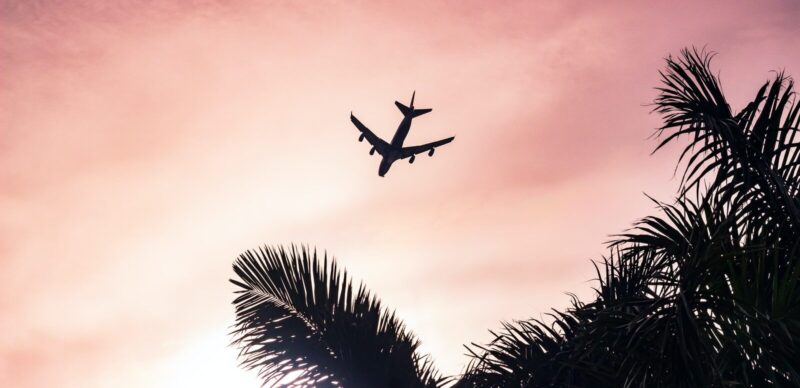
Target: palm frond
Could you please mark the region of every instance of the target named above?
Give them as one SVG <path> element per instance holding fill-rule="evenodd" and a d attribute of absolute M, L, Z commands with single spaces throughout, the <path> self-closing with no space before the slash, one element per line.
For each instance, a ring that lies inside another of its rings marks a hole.
<path fill-rule="evenodd" d="M 443 381 L 428 360 L 417 353 L 418 342 L 404 327 L 401 321 L 383 309 L 379 301 L 362 286 L 354 288 L 346 272 L 339 269 L 335 261 L 324 255 L 320 261 L 315 250 L 293 247 L 289 249 L 267 247 L 245 252 L 235 261 L 233 268 L 238 278 L 230 281 L 240 288 L 234 303 L 236 310 L 236 324 L 233 333 L 233 343 L 241 348 L 240 356 L 243 367 L 257 369 L 264 382 L 278 386 L 303 387 L 343 386 L 350 387 L 438 387 Z"/>
<path fill-rule="evenodd" d="M 565 313 L 556 311 L 551 314 L 552 324 L 536 319 L 503 324 L 501 332 L 493 333 L 494 339 L 487 345 L 473 344 L 467 349 L 474 360 L 452 388 L 503 387 L 583 387 L 587 386 L 606 387 L 611 380 L 612 371 L 589 357 L 579 357 L 574 350 L 574 343 L 585 326 L 585 318 L 574 309 Z"/>
<path fill-rule="evenodd" d="M 713 54 L 702 51 L 685 49 L 679 58 L 667 57 L 667 70 L 661 73 L 663 86 L 657 88 L 660 93 L 655 102 L 655 111 L 662 115 L 665 124 L 656 132 L 661 139 L 655 151 L 683 136 L 690 139 L 679 158 L 679 162 L 686 161 L 681 186 L 682 194 L 706 180 L 710 183 L 709 191 L 717 191 L 734 205 L 746 204 L 740 209 L 754 215 L 767 214 L 752 225 L 766 222 L 777 223 L 797 233 L 800 228 L 800 214 L 797 199 L 800 182 L 800 144 L 796 140 L 800 118 L 800 107 L 796 104 L 792 80 L 779 71 L 773 81 L 764 83 L 752 102 L 735 115 L 721 90 L 719 79 L 709 70 Z M 763 201 L 750 201 L 755 197 L 763 197 Z"/>

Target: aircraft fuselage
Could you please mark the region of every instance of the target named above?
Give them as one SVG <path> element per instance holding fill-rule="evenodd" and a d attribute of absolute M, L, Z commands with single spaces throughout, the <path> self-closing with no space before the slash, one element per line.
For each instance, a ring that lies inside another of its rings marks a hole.
<path fill-rule="evenodd" d="M 400 151 L 403 147 L 403 144 L 410 130 L 411 122 L 413 118 L 411 115 L 406 115 L 399 125 L 394 136 L 390 144 L 392 149 L 383 156 L 379 166 L 378 174 L 382 177 L 387 173 L 391 166 L 400 156 Z"/>
<path fill-rule="evenodd" d="M 393 138 L 392 137 L 391 145 L 393 148 L 397 148 L 399 149 L 403 147 L 403 144 L 410 130 L 411 122 L 413 118 L 409 115 L 405 116 L 399 125 Z"/>

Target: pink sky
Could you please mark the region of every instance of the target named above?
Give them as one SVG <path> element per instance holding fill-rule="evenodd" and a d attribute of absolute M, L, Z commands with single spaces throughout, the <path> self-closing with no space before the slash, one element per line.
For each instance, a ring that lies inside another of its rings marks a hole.
<path fill-rule="evenodd" d="M 694 43 L 720 52 L 714 64 L 736 109 L 778 68 L 800 76 L 799 7 L 788 1 L 679 3 L 651 6 L 643 3 L 445 2 L 398 3 L 348 2 L 153 2 L 66 1 L 3 1 L 0 6 L 0 333 L 0 387 L 256 387 L 255 373 L 240 371 L 226 334 L 234 320 L 230 265 L 239 252 L 265 244 L 309 243 L 331 253 L 402 317 L 445 373 L 457 373 L 467 360 L 462 344 L 487 341 L 502 320 L 532 318 L 567 304 L 566 291 L 589 297 L 593 268 L 589 262 L 605 253 L 602 243 L 654 209 L 642 192 L 667 201 L 675 191 L 672 150 L 650 157 L 655 142 L 647 139 L 659 122 L 646 105 L 653 99 L 664 57 Z M 347 118 L 351 110 L 378 134 L 389 138 L 401 118 L 392 101 L 407 101 L 416 88 L 418 106 L 435 110 L 415 121 L 408 140 L 412 145 L 456 134 L 456 141 L 411 166 L 399 161 L 384 179 L 377 176 L 378 157 L 371 157 Z"/>

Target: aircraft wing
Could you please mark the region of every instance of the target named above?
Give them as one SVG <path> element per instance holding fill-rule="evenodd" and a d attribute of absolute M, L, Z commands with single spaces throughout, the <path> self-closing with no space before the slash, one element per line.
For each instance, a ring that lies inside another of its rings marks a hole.
<path fill-rule="evenodd" d="M 388 143 L 387 143 L 376 135 L 364 125 L 351 113 L 351 121 L 357 128 L 361 133 L 364 138 L 374 147 L 376 151 L 382 155 L 390 148 Z"/>
<path fill-rule="evenodd" d="M 437 147 L 450 143 L 455 137 L 450 137 L 438 141 L 416 146 L 407 147 L 403 147 L 401 151 L 401 158 L 407 158 L 417 154 L 426 152 L 430 152 L 432 157 L 433 150 Z"/>

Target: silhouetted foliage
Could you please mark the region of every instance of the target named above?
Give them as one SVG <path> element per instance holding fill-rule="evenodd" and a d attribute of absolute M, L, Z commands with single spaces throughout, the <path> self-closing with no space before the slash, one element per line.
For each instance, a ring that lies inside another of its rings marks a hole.
<path fill-rule="evenodd" d="M 800 386 L 800 169 L 800 104 L 796 103 L 792 80 L 779 72 L 759 89 L 752 101 L 735 114 L 721 90 L 720 82 L 710 69 L 712 54 L 688 48 L 678 58 L 668 57 L 654 111 L 662 115 L 665 124 L 657 130 L 658 150 L 668 143 L 686 139 L 678 161 L 684 172 L 674 203 L 655 202 L 660 214 L 646 217 L 610 242 L 610 254 L 595 264 L 598 274 L 594 300 L 586 304 L 574 297 L 570 309 L 553 312 L 547 321 L 533 320 L 505 323 L 489 344 L 468 346 L 473 360 L 463 374 L 451 383 L 455 387 L 793 387 Z M 314 303 L 294 301 L 307 299 L 305 288 L 254 287 L 251 281 L 244 281 L 245 294 L 237 299 L 238 341 L 249 345 L 242 350 L 245 366 L 261 368 L 265 377 L 278 376 L 282 370 L 302 369 L 309 379 L 337 378 L 346 386 L 363 367 L 380 373 L 399 373 L 417 386 L 443 386 L 450 383 L 440 379 L 414 353 L 416 342 L 405 338 L 400 324 L 392 316 L 392 342 L 410 343 L 399 358 L 360 358 L 365 364 L 345 363 L 315 345 L 290 352 L 287 345 L 262 344 L 266 339 L 305 338 L 311 345 L 320 342 L 314 333 L 347 324 L 361 324 L 353 315 L 328 313 L 340 294 L 332 292 L 320 294 Z M 244 258 L 239 258 L 237 272 L 241 278 L 283 284 L 284 272 L 302 271 L 309 265 L 294 261 L 274 261 L 258 276 L 242 270 Z M 328 317 L 292 327 L 279 321 L 308 315 Z M 336 337 L 330 350 L 359 345 L 353 337 Z M 385 344 L 369 342 L 367 355 Z M 278 296 L 249 296 L 253 289 L 267 289 L 261 294 Z M 303 307 L 288 311 L 285 305 Z"/>
<path fill-rule="evenodd" d="M 241 347 L 240 357 L 245 368 L 258 369 L 264 381 L 292 387 L 323 387 L 328 386 L 365 387 L 437 387 L 441 382 L 431 364 L 417 353 L 418 342 L 394 315 L 385 311 L 377 300 L 362 286 L 354 289 L 345 271 L 340 271 L 333 260 L 329 262 L 326 255 L 320 262 L 316 253 L 304 248 L 293 247 L 289 250 L 266 248 L 242 254 L 234 264 L 234 270 L 240 280 L 230 280 L 240 288 L 235 302 L 237 319 L 233 342 Z"/>
<path fill-rule="evenodd" d="M 630 231 L 611 241 L 612 255 L 600 263 L 596 299 L 587 305 L 574 301 L 572 308 L 555 316 L 554 330 L 535 320 L 506 326 L 467 372 L 461 381 L 478 381 L 464 386 L 508 386 L 531 387 L 559 386 L 644 387 L 800 386 L 797 364 L 800 359 L 800 261 L 798 257 L 798 194 L 800 159 L 796 137 L 799 122 L 792 81 L 780 73 L 757 92 L 755 99 L 734 115 L 721 90 L 719 81 L 710 70 L 711 54 L 685 49 L 679 59 L 668 58 L 655 106 L 666 122 L 656 133 L 662 139 L 656 150 L 682 137 L 689 139 L 680 157 L 685 169 L 675 204 L 657 203 L 662 214 L 644 218 Z M 515 370 L 521 360 L 534 356 L 536 366 Z"/>

